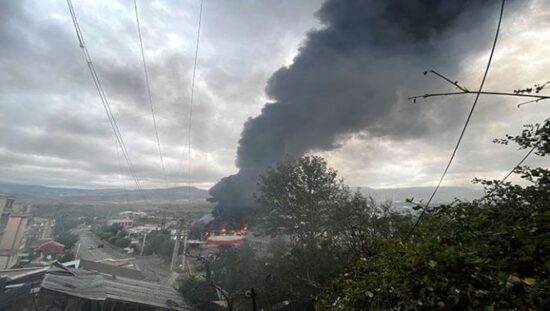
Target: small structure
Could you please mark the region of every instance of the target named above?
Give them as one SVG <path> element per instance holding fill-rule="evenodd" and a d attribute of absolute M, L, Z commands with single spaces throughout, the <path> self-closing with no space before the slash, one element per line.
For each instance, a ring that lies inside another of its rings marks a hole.
<path fill-rule="evenodd" d="M 125 217 L 133 218 L 146 217 L 147 215 L 147 213 L 138 211 L 124 211 L 119 213 L 120 216 Z"/>
<path fill-rule="evenodd" d="M 212 245 L 220 247 L 230 247 L 237 246 L 242 244 L 244 239 L 244 236 L 240 235 L 218 235 L 214 236 L 209 236 L 206 242 L 206 245 Z"/>
<path fill-rule="evenodd" d="M 115 218 L 111 218 L 107 220 L 107 224 L 109 225 L 113 225 L 115 224 L 120 226 L 125 229 L 129 228 L 133 226 L 133 219 L 126 217 L 117 217 Z"/>
<path fill-rule="evenodd" d="M 56 256 L 64 253 L 65 249 L 64 245 L 56 241 L 51 240 L 44 243 L 39 246 L 38 249 L 42 255 L 43 256 L 45 257 L 51 255 Z"/>

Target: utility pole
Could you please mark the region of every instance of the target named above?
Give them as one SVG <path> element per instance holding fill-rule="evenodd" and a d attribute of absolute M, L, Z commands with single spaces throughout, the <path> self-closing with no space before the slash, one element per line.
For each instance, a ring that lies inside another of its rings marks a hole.
<path fill-rule="evenodd" d="M 187 232 L 187 228 L 185 228 L 184 231 L 184 239 L 183 246 L 182 263 L 182 268 L 185 269 L 186 265 L 186 261 L 187 243 L 188 245 L 187 241 L 188 237 Z"/>
<path fill-rule="evenodd" d="M 256 293 L 254 289 L 255 288 L 251 288 L 249 294 L 250 292 L 250 294 L 252 301 L 252 307 L 253 311 L 257 311 L 256 297 Z"/>
<path fill-rule="evenodd" d="M 184 221 L 183 218 L 179 218 L 178 223 L 178 228 L 177 230 L 175 243 L 173 252 L 172 257 L 170 268 L 171 271 L 174 271 L 175 268 L 177 263 L 178 254 L 180 246 L 180 242 L 184 225 Z M 185 248 L 184 251 L 185 253 Z"/>
<path fill-rule="evenodd" d="M 180 226 L 177 231 L 175 243 L 172 256 L 170 267 L 170 271 L 174 271 L 176 263 L 179 250 L 180 243 L 181 229 L 181 223 Z"/>
<path fill-rule="evenodd" d="M 144 252 L 145 245 L 147 234 L 147 232 L 145 232 L 142 243 L 141 251 L 140 252 L 140 256 L 143 256 L 143 252 Z"/>
<path fill-rule="evenodd" d="M 79 252 L 81 244 L 79 243 L 78 242 L 77 249 L 75 255 L 75 259 L 79 258 L 78 257 Z"/>

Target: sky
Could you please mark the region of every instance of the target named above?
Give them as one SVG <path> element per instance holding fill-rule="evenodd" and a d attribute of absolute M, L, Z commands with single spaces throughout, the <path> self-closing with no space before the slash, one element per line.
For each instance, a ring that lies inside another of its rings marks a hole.
<path fill-rule="evenodd" d="M 285 150 L 292 154 L 308 153 L 322 155 L 351 186 L 390 187 L 430 186 L 436 183 L 449 157 L 473 100 L 473 95 L 421 100 L 413 105 L 406 97 L 432 92 L 455 91 L 453 87 L 432 76 L 421 74 L 426 69 L 438 70 L 471 89 L 478 88 L 487 60 L 497 21 L 498 5 L 484 5 L 478 10 L 464 9 L 439 31 L 425 35 L 415 18 L 396 28 L 410 29 L 411 38 L 405 37 L 396 45 L 393 18 L 400 20 L 409 13 L 376 14 L 377 6 L 369 3 L 365 14 L 369 28 L 365 44 L 348 51 L 344 40 L 321 67 L 307 62 L 320 50 L 317 46 L 324 35 L 347 36 L 335 31 L 348 26 L 349 13 L 333 1 L 307 0 L 300 1 L 204 0 L 193 108 L 190 162 L 187 156 L 190 95 L 200 0 L 138 1 L 138 5 L 153 102 L 167 174 L 163 177 L 145 85 L 134 11 L 133 1 L 92 1 L 74 0 L 73 4 L 86 43 L 118 123 L 136 173 L 144 187 L 168 187 L 188 184 L 207 189 L 224 177 L 238 172 L 242 165 L 248 135 L 265 133 L 269 144 L 274 136 L 268 136 L 269 103 L 294 102 L 309 119 L 327 121 L 323 116 L 334 114 L 337 124 L 307 120 L 308 129 L 299 129 L 296 124 L 288 131 Z M 90 188 L 133 187 L 119 149 L 81 53 L 66 3 L 62 1 L 0 1 L 0 181 L 4 182 Z M 502 178 L 525 153 L 512 146 L 495 145 L 491 140 L 520 132 L 523 124 L 541 122 L 550 115 L 550 101 L 516 107 L 522 100 L 482 96 L 444 185 L 468 186 L 474 177 Z M 485 90 L 510 91 L 550 80 L 550 44 L 550 3 L 542 0 L 510 1 L 505 10 L 499 39 Z M 526 164 L 548 166 L 543 160 L 532 157 Z M 321 94 L 327 103 L 301 106 L 302 102 L 321 102 Z M 316 91 L 313 97 L 305 97 L 303 90 Z M 353 96 L 361 89 L 369 90 L 367 95 Z"/>

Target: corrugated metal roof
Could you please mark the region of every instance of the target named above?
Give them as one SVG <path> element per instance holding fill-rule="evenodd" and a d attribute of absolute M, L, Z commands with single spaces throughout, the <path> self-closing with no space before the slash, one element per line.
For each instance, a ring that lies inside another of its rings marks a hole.
<path fill-rule="evenodd" d="M 81 259 L 79 268 L 80 268 L 92 271 L 96 271 L 100 273 L 118 276 L 137 280 L 141 280 L 146 279 L 142 272 L 138 270 L 125 268 L 112 265 L 104 263 L 91 261 L 83 259 Z"/>
<path fill-rule="evenodd" d="M 98 273 L 85 270 L 77 270 L 71 269 L 69 273 L 65 271 L 48 272 L 43 281 L 41 287 L 45 289 L 91 300 L 114 300 L 123 301 L 164 308 L 172 310 L 193 310 L 187 306 L 179 294 L 172 288 L 161 284 L 130 279 L 122 277 L 118 277 L 114 278 L 102 275 Z"/>

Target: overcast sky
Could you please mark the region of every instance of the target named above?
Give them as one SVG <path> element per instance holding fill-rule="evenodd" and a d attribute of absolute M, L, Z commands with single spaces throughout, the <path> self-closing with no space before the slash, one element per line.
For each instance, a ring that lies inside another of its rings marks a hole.
<path fill-rule="evenodd" d="M 0 181 L 51 186 L 94 187 L 133 187 L 125 173 L 125 166 L 79 47 L 66 3 L 58 0 L 0 1 Z M 149 68 L 152 94 L 167 172 L 167 182 L 163 179 L 149 106 L 147 101 L 132 0 L 87 1 L 74 0 L 73 4 L 86 42 L 115 115 L 137 174 L 145 187 L 163 187 L 187 184 L 187 136 L 189 97 L 200 0 L 138 1 L 146 56 Z M 204 0 L 192 125 L 190 184 L 207 189 L 221 178 L 237 171 L 235 160 L 239 140 L 245 121 L 258 115 L 269 98 L 265 91 L 266 84 L 272 74 L 283 66 L 291 66 L 310 30 L 324 28 L 314 14 L 323 5 L 321 0 L 281 0 L 277 1 L 241 0 Z M 361 129 L 338 137 L 338 148 L 310 152 L 321 155 L 353 186 L 392 187 L 435 185 L 447 162 L 474 96 L 423 100 L 416 104 L 409 103 L 406 97 L 436 91 L 454 91 L 452 86 L 438 82 L 434 76 L 423 76 L 419 65 L 418 72 L 395 82 L 393 109 L 419 110 L 409 115 L 396 114 L 401 120 L 388 119 L 383 121 L 411 124 L 411 132 L 376 134 L 376 129 Z M 469 185 L 474 177 L 501 178 L 524 155 L 513 146 L 494 145 L 492 139 L 519 132 L 523 124 L 539 122 L 550 115 L 550 102 L 541 102 L 517 108 L 518 99 L 482 97 L 444 185 Z M 485 90 L 508 91 L 550 81 L 550 1 L 532 0 L 509 6 L 502 23 L 501 33 Z M 477 89 L 485 67 L 496 24 L 497 10 L 490 6 L 478 28 L 450 32 L 440 45 L 448 47 L 454 67 L 445 62 L 444 68 L 454 68 L 448 74 L 470 89 Z M 416 135 L 412 125 L 431 119 L 429 130 Z M 439 55 L 430 67 L 437 70 L 444 55 Z M 526 164 L 549 166 L 534 157 Z M 406 71 L 408 76 L 417 68 L 404 61 L 411 70 Z M 376 69 L 383 71 L 383 62 Z"/>

